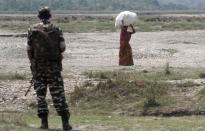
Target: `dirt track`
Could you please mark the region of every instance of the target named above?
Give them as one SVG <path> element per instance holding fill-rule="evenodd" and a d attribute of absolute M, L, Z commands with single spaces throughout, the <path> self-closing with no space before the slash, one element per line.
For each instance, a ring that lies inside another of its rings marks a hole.
<path fill-rule="evenodd" d="M 204 37 L 205 31 L 186 31 L 184 32 L 164 32 L 142 33 L 136 33 L 132 38 L 131 42 L 130 42 L 133 49 L 133 53 L 135 64 L 134 68 L 143 67 L 155 67 L 164 66 L 166 62 L 169 62 L 171 66 L 176 67 L 205 67 L 205 51 L 204 53 L 205 45 L 205 39 Z M 70 41 L 70 49 L 66 53 L 66 63 L 76 67 L 80 66 L 85 67 L 117 67 L 118 63 L 119 33 L 91 33 L 89 34 L 69 34 L 66 41 Z"/>
<path fill-rule="evenodd" d="M 171 67 L 192 67 L 196 68 L 205 67 L 205 31 L 193 31 L 171 32 L 165 32 L 137 33 L 132 37 L 131 44 L 133 51 L 135 66 L 126 68 L 134 70 L 137 69 L 145 69 L 155 67 L 164 67 L 167 62 L 169 62 Z M 64 74 L 70 78 L 65 78 L 65 87 L 67 92 L 70 92 L 76 83 L 77 85 L 85 79 L 81 74 L 84 70 L 104 70 L 123 69 L 126 67 L 119 67 L 118 64 L 119 40 L 119 32 L 117 33 L 76 33 L 69 34 L 65 33 L 64 35 L 66 39 L 67 46 L 67 50 L 64 55 L 64 59 L 63 63 L 64 69 Z M 0 74 L 6 74 L 14 72 L 18 72 L 28 74 L 29 72 L 29 63 L 26 57 L 26 38 L 4 37 L 0 37 Z M 29 104 L 35 102 L 35 95 L 33 92 L 25 99 L 23 96 L 29 83 L 26 81 L 1 81 L 0 82 L 0 111 L 5 110 L 26 110 Z M 9 34 L 12 32 L 1 31 L 0 35 L 3 34 Z"/>

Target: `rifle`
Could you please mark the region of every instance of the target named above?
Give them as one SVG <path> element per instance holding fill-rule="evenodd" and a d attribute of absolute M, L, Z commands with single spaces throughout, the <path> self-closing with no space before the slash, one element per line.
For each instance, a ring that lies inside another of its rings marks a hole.
<path fill-rule="evenodd" d="M 30 83 L 30 85 L 27 90 L 25 94 L 26 97 L 27 95 L 31 89 L 32 85 L 33 87 L 34 81 L 33 73 L 32 64 L 30 67 L 32 74 L 32 78 L 29 83 Z"/>
<path fill-rule="evenodd" d="M 30 85 L 27 90 L 25 94 L 26 97 L 29 92 L 34 83 L 33 81 L 33 77 L 31 81 L 30 79 Z"/>

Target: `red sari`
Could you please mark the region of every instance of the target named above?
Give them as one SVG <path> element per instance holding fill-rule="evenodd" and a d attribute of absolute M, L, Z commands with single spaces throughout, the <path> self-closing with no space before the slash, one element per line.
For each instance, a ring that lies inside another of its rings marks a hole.
<path fill-rule="evenodd" d="M 132 33 L 131 32 L 127 32 L 127 28 L 129 27 L 125 26 L 123 28 L 122 26 L 120 37 L 120 44 L 119 59 L 119 65 L 124 66 L 130 66 L 134 65 L 132 53 L 132 49 L 129 43 L 129 42 L 131 38 Z"/>

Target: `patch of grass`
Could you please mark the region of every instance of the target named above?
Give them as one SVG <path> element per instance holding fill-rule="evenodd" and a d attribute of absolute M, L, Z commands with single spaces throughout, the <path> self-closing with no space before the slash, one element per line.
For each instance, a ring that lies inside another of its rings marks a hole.
<path fill-rule="evenodd" d="M 26 32 L 28 29 L 30 25 L 30 23 L 25 21 L 14 20 L 8 21 L 2 21 L 1 19 L 0 24 L 0 28 L 6 30 L 11 30 L 15 32 L 18 32 L 16 31 L 21 32 Z"/>
<path fill-rule="evenodd" d="M 167 49 L 162 49 L 162 51 L 167 52 L 171 55 L 173 55 L 178 52 L 176 49 L 169 48 Z"/>
<path fill-rule="evenodd" d="M 78 106 L 83 110 L 95 110 L 95 112 L 102 113 L 104 114 L 121 110 L 120 114 L 121 113 L 128 113 L 130 109 L 131 110 L 136 106 L 135 112 L 138 113 L 143 110 L 144 107 L 148 108 L 151 107 L 155 107 L 159 105 L 162 105 L 159 100 L 161 97 L 167 95 L 168 87 L 169 86 L 167 83 L 163 83 L 154 81 L 131 81 L 113 80 L 109 79 L 104 82 L 100 82 L 95 86 L 91 88 L 81 87 L 76 87 L 74 91 L 71 95 L 70 99 L 74 105 L 74 106 Z M 143 103 L 145 104 L 140 104 Z"/>
<path fill-rule="evenodd" d="M 106 79 L 116 79 L 120 81 L 120 80 L 124 81 L 125 80 L 131 81 L 136 80 L 154 80 L 158 81 L 173 80 L 191 79 L 198 79 L 200 71 L 199 71 L 192 69 L 175 69 L 170 67 L 168 63 L 168 66 L 166 63 L 165 70 L 159 70 L 143 71 L 136 71 L 132 72 L 126 71 L 128 72 L 118 71 L 109 71 L 105 72 L 95 71 L 89 71 L 84 73 L 84 75 L 90 78 L 97 79 L 97 80 Z M 168 75 L 166 74 L 170 72 L 171 69 L 172 71 L 172 73 Z"/>
<path fill-rule="evenodd" d="M 205 19 L 203 18 L 189 17 L 191 18 L 183 17 L 175 17 L 147 16 L 140 16 L 138 23 L 135 26 L 137 30 L 135 31 L 141 32 L 162 31 L 173 31 L 194 30 L 199 30 L 205 29 Z M 90 16 L 86 17 L 78 16 L 66 17 L 68 16 L 56 16 L 51 20 L 62 28 L 64 32 L 68 32 L 72 33 L 73 32 L 77 33 L 86 32 L 116 32 L 116 27 L 115 29 L 114 24 L 115 20 L 114 17 L 98 17 Z M 37 19 L 36 17 L 6 17 L 0 16 L 1 17 L 0 24 L 1 29 L 4 29 L 8 30 L 26 32 L 29 26 L 39 21 Z"/>
<path fill-rule="evenodd" d="M 192 30 L 196 30 L 203 29 L 205 28 L 205 24 L 204 23 L 205 19 L 204 18 L 200 18 L 190 17 L 191 18 L 183 17 L 178 18 L 176 17 L 170 17 L 152 16 L 144 16 L 146 17 L 141 17 L 141 22 L 140 22 L 137 24 L 138 30 L 143 31 L 167 31 L 165 30 L 171 31 L 175 31 Z"/>
<path fill-rule="evenodd" d="M 36 102 L 33 102 L 29 103 L 28 107 L 29 105 L 29 108 L 33 109 L 37 109 L 38 106 Z"/>
<path fill-rule="evenodd" d="M 169 63 L 166 63 L 165 69 L 165 73 L 166 75 L 170 75 L 171 73 Z"/>
<path fill-rule="evenodd" d="M 27 75 L 24 73 L 20 73 L 16 71 L 14 74 L 14 72 L 6 73 L 0 73 L 0 80 L 24 80 L 28 79 Z"/>
<path fill-rule="evenodd" d="M 26 121 L 23 117 L 23 114 L 8 115 L 3 113 L 0 113 L 0 117 L 1 115 L 0 119 L 0 123 L 8 124 L 13 123 L 15 125 L 22 126 L 26 126 Z"/>
<path fill-rule="evenodd" d="M 107 72 L 96 72 L 88 71 L 90 72 L 85 72 L 82 74 L 88 77 L 89 78 L 93 78 L 102 79 L 106 79 L 110 78 L 107 76 Z M 114 75 L 115 75 L 115 74 L 114 73 Z"/>
<path fill-rule="evenodd" d="M 203 88 L 199 91 L 199 94 L 198 94 L 200 98 L 205 98 L 205 87 Z"/>
<path fill-rule="evenodd" d="M 71 99 L 74 106 L 85 111 L 92 112 L 96 112 L 104 114 L 108 114 L 113 113 L 131 115 L 142 115 L 144 114 L 157 115 L 161 113 L 167 115 L 172 114 L 176 114 L 183 115 L 183 109 L 187 112 L 192 112 L 189 110 L 194 110 L 193 113 L 197 113 L 198 108 L 199 106 L 193 104 L 197 101 L 192 97 L 192 93 L 198 90 L 194 88 L 201 86 L 201 85 L 194 82 L 191 79 L 199 79 L 199 74 L 203 69 L 198 70 L 196 69 L 179 69 L 171 68 L 166 66 L 166 70 L 134 71 L 106 71 L 108 72 L 92 71 L 83 73 L 92 80 L 99 83 L 97 85 L 89 86 L 83 86 L 77 87 L 71 95 Z M 184 94 L 189 94 L 190 98 L 185 98 Z M 205 107 L 200 103 L 200 110 Z M 186 108 L 192 105 L 191 109 Z M 190 79 L 189 81 L 184 80 L 186 79 Z M 174 110 L 178 110 L 179 107 L 179 112 Z M 169 70 L 170 74 L 167 73 Z M 189 101 L 185 100 L 189 99 Z M 173 81 L 178 80 L 175 82 Z"/>
<path fill-rule="evenodd" d="M 82 86 L 85 87 L 93 87 L 95 85 L 90 81 L 88 80 L 84 82 Z"/>
<path fill-rule="evenodd" d="M 205 73 L 200 73 L 199 76 L 201 78 L 205 78 Z"/>
<path fill-rule="evenodd" d="M 168 90 L 167 86 L 169 85 L 161 84 L 160 84 L 156 82 L 151 82 L 153 83 L 147 83 L 146 87 L 143 94 L 145 96 L 144 107 L 147 108 L 152 107 L 156 107 L 160 106 L 160 104 L 158 100 L 161 97 L 165 95 L 167 95 L 167 88 Z"/>
<path fill-rule="evenodd" d="M 194 81 L 189 80 L 189 81 L 182 82 L 180 83 L 176 83 L 176 86 L 178 89 L 179 92 L 181 90 L 183 92 L 187 92 L 189 90 L 194 88 L 195 87 L 202 86 L 200 84 L 196 83 L 192 82 Z"/>
<path fill-rule="evenodd" d="M 164 131 L 168 130 L 173 131 L 201 131 L 205 130 L 205 124 L 204 126 L 205 121 L 204 117 L 200 116 L 180 117 L 163 118 L 161 117 L 129 117 L 125 116 L 109 115 L 98 115 L 94 113 L 90 114 L 72 114 L 71 117 L 71 124 L 73 125 L 74 129 L 79 129 L 83 131 L 120 131 L 155 131 Z M 1 115 L 3 114 L 4 115 L 3 119 L 11 119 L 13 120 L 9 120 L 9 123 L 1 122 L 2 118 L 0 118 L 0 130 L 3 131 L 40 131 L 42 130 L 38 129 L 40 122 L 39 118 L 37 118 L 37 116 L 32 115 L 28 113 L 1 113 Z M 53 131 L 61 131 L 61 122 L 59 117 L 54 115 L 50 115 L 49 120 L 50 130 Z M 23 124 L 17 124 L 14 122 L 19 121 L 18 119 L 21 114 L 21 119 L 24 119 Z"/>
<path fill-rule="evenodd" d="M 102 21 L 97 19 L 93 19 L 95 20 L 80 20 L 72 21 L 68 23 L 58 23 L 58 25 L 62 28 L 64 32 L 70 32 L 70 33 L 74 32 L 78 33 L 89 32 L 101 32 L 99 31 L 106 32 L 104 31 L 109 32 L 113 32 L 117 30 L 115 29 L 113 21 L 107 20 Z"/>
<path fill-rule="evenodd" d="M 179 87 L 183 87 L 181 88 L 185 87 L 185 88 L 189 87 L 200 86 L 200 85 L 195 83 L 192 81 L 186 81 L 188 82 L 181 83 L 177 83 L 178 88 Z"/>

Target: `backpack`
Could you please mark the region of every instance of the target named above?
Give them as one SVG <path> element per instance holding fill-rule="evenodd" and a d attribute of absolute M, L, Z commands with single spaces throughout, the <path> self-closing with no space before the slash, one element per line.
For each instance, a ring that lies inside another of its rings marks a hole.
<path fill-rule="evenodd" d="M 55 27 L 51 24 L 45 26 L 42 24 L 40 24 L 32 29 L 31 32 L 32 46 L 34 50 L 33 55 L 34 60 L 37 61 L 59 61 L 61 60 L 60 43 L 59 33 L 59 29 Z"/>

